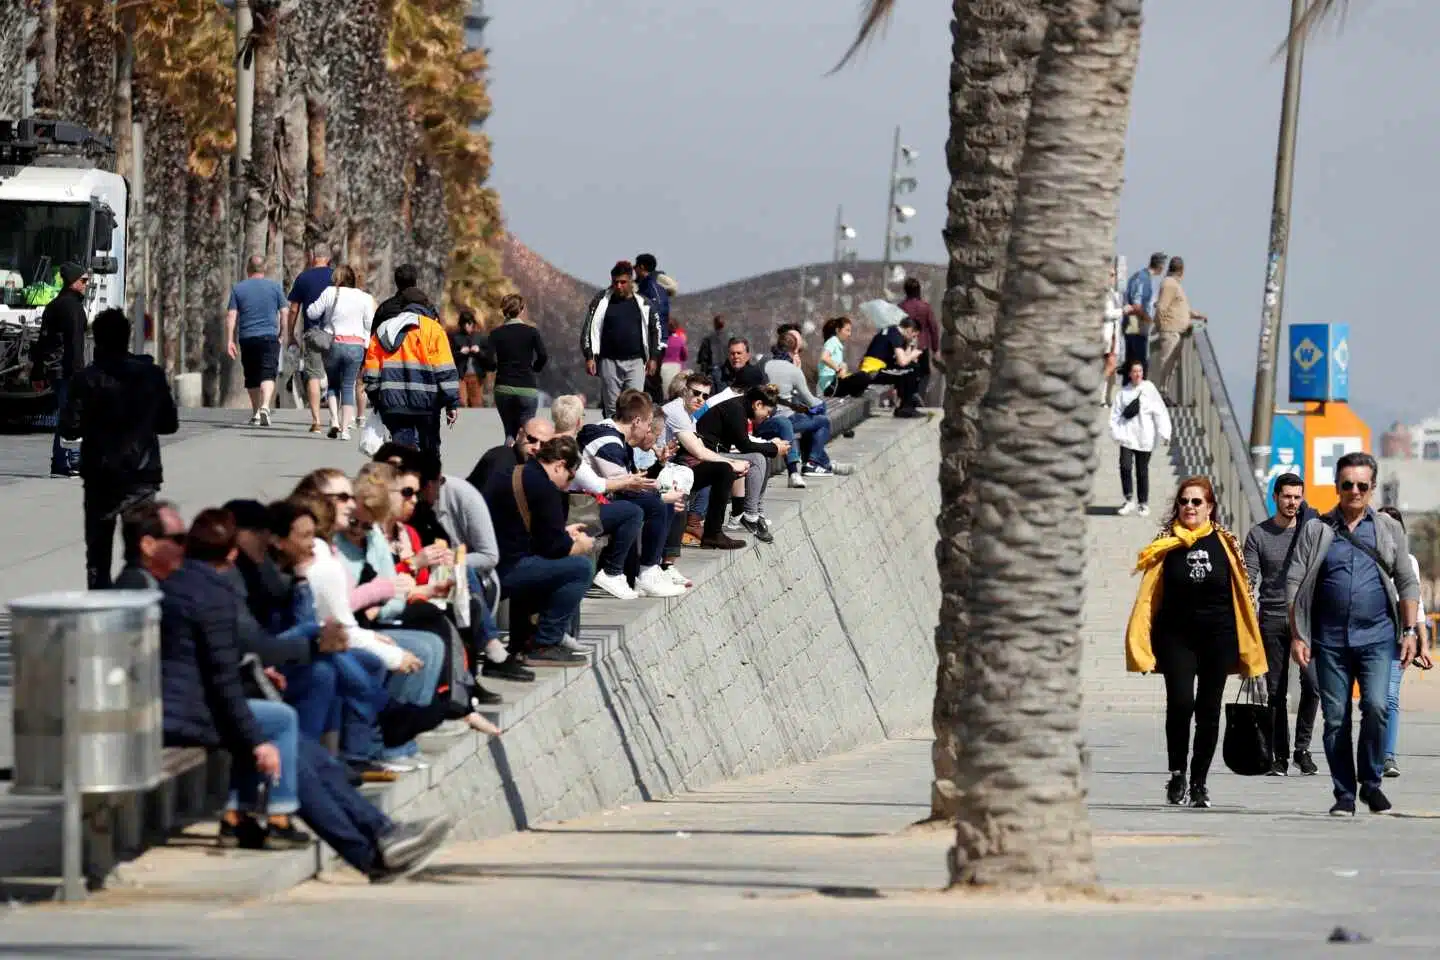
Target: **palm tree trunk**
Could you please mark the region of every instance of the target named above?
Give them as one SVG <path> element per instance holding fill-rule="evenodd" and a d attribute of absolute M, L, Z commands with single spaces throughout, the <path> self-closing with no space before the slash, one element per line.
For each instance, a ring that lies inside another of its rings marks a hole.
<path fill-rule="evenodd" d="M 59 109 L 58 56 L 58 0 L 40 0 L 38 29 L 36 39 L 38 46 L 37 85 L 34 100 L 34 107 L 37 114 L 53 114 Z"/>
<path fill-rule="evenodd" d="M 135 54 L 133 38 L 136 30 L 136 14 L 132 7 L 119 12 L 114 35 L 114 80 L 112 104 L 111 133 L 115 154 L 116 171 L 128 179 L 133 171 L 134 150 L 132 121 L 133 117 L 133 89 Z"/>
<path fill-rule="evenodd" d="M 269 243 L 272 193 L 276 175 L 276 154 L 275 135 L 279 71 L 278 25 L 279 4 L 258 1 L 254 6 L 254 24 L 252 34 L 255 86 L 251 159 L 247 173 L 244 216 L 244 257 L 261 256 L 267 258 L 267 272 L 274 276 L 278 267 L 273 249 Z"/>
<path fill-rule="evenodd" d="M 9 69 L 0 70 L 0 116 L 20 118 L 25 97 L 26 65 L 28 61 L 26 42 L 26 27 L 32 16 L 30 5 L 23 0 L 0 0 L 0 63 L 12 65 Z"/>
<path fill-rule="evenodd" d="M 975 506 L 971 544 L 973 564 L 966 600 L 970 629 L 962 644 L 959 710 L 955 719 L 957 836 L 950 860 L 951 883 L 1009 887 L 1089 887 L 1095 880 L 1080 724 L 1085 508 L 1094 471 L 1097 421 L 1091 399 L 1099 383 L 1101 345 L 1092 332 L 1113 245 L 1130 98 L 1140 39 L 1140 0 L 1052 0 L 1050 23 L 1033 90 L 990 385 L 981 406 L 980 450 L 972 464 Z"/>
<path fill-rule="evenodd" d="M 306 245 L 307 249 L 322 241 L 330 243 L 333 249 L 339 249 L 334 232 L 334 215 L 333 178 L 328 176 L 326 143 L 328 120 L 327 91 L 315 83 L 313 75 L 316 71 L 312 69 L 312 82 L 305 101 L 308 149 L 307 189 L 308 201 Z"/>
<path fill-rule="evenodd" d="M 1036 62 L 1043 45 L 1045 19 L 1042 0 L 954 0 L 948 167 L 952 179 L 945 235 L 950 258 L 942 313 L 944 327 L 945 415 L 941 435 L 939 540 L 936 557 L 942 589 L 940 616 L 935 638 L 938 662 L 933 724 L 934 728 L 931 819 L 953 819 L 956 812 L 955 777 L 959 745 L 954 736 L 961 680 L 960 649 L 970 627 L 964 603 L 970 575 L 970 523 L 974 502 L 969 466 L 980 446 L 979 405 L 988 387 L 994 337 Z"/>
<path fill-rule="evenodd" d="M 280 158 L 281 192 L 283 199 L 284 276 L 290 281 L 306 267 L 306 223 L 308 211 L 308 154 L 309 146 L 308 121 L 304 97 L 299 90 L 291 90 L 283 116 L 283 132 Z"/>

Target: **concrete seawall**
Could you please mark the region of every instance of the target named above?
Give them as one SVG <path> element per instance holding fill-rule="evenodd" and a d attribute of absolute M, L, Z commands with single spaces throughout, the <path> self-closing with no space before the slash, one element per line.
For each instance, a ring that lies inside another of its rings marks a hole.
<path fill-rule="evenodd" d="M 500 740 L 455 742 L 426 777 L 412 777 L 390 789 L 387 806 L 404 817 L 445 811 L 460 818 L 459 837 L 490 835 L 802 762 L 917 729 L 929 719 L 934 681 L 933 633 L 939 604 L 933 553 L 937 505 L 938 424 L 885 419 L 866 422 L 841 450 L 856 472 L 832 481 L 815 481 L 800 497 L 771 497 L 777 543 L 737 552 L 696 576 L 697 586 L 681 600 L 630 604 L 586 603 L 582 635 L 598 640 L 595 666 L 563 671 L 562 689 L 536 689 Z"/>

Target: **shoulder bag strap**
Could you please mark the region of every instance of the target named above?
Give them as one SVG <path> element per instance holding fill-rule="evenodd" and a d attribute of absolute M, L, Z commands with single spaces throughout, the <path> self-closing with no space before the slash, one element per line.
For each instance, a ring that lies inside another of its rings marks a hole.
<path fill-rule="evenodd" d="M 531 531 L 531 514 L 523 486 L 522 476 L 524 465 L 515 467 L 512 473 L 512 488 L 518 510 L 527 533 Z"/>
<path fill-rule="evenodd" d="M 1345 525 L 1342 519 L 1337 517 L 1331 517 L 1331 525 L 1337 535 L 1347 541 L 1356 549 L 1360 551 L 1370 558 L 1389 579 L 1394 580 L 1394 575 L 1392 571 L 1382 558 L 1378 551 L 1359 540 Z"/>

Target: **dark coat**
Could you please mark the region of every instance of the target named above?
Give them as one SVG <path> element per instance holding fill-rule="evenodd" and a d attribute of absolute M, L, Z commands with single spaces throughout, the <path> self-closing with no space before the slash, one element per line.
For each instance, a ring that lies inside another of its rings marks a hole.
<path fill-rule="evenodd" d="M 163 481 L 159 436 L 174 434 L 178 429 L 178 414 L 165 374 L 150 357 L 127 354 L 99 358 L 71 381 L 67 404 L 59 415 L 59 433 L 68 440 L 81 439 L 81 476 L 86 480 L 118 485 L 141 484 L 160 485 Z"/>
<path fill-rule="evenodd" d="M 241 599 L 225 573 L 191 559 L 162 583 L 161 663 L 164 741 L 167 745 L 221 747 L 237 756 L 247 756 L 265 741 L 249 707 L 241 676 L 238 628 Z"/>
<path fill-rule="evenodd" d="M 68 288 L 61 291 L 44 309 L 36 349 L 40 371 L 32 375 L 38 378 L 53 377 L 68 379 L 85 367 L 85 344 L 88 322 L 83 295 Z"/>

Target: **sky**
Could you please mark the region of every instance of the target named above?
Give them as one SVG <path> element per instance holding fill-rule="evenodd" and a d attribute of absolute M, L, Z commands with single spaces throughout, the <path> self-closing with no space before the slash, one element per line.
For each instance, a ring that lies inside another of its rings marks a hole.
<path fill-rule="evenodd" d="M 613 260 L 649 249 L 682 285 L 694 290 L 831 256 L 837 204 L 857 231 L 861 256 L 881 256 L 893 129 L 916 150 L 913 247 L 904 257 L 941 264 L 951 5 L 935 0 L 900 0 L 889 30 L 850 69 L 826 76 L 853 36 L 860 3 L 847 0 L 729 0 L 722 4 L 649 0 L 488 0 L 494 176 L 510 231 L 556 265 L 593 283 L 602 283 Z M 1360 3 L 1340 32 L 1328 31 L 1310 44 L 1306 56 L 1285 307 L 1285 321 L 1351 324 L 1351 401 L 1377 432 L 1396 419 L 1413 421 L 1440 411 L 1440 344 L 1424 314 L 1425 295 L 1405 296 L 1392 251 L 1421 271 L 1440 212 L 1440 192 L 1426 186 L 1440 150 L 1440 102 L 1432 96 L 1440 4 L 1433 0 Z M 1207 315 L 1233 402 L 1247 427 L 1263 290 L 1283 67 L 1272 55 L 1287 29 L 1289 4 L 1281 0 L 1149 0 L 1132 108 L 1117 247 L 1134 268 L 1157 248 L 1186 257 L 1186 289 L 1196 310 Z"/>

